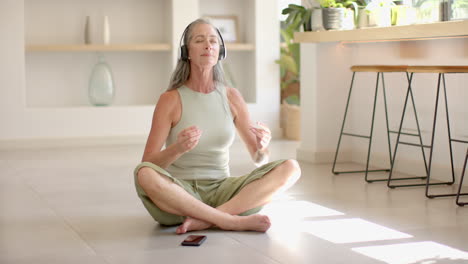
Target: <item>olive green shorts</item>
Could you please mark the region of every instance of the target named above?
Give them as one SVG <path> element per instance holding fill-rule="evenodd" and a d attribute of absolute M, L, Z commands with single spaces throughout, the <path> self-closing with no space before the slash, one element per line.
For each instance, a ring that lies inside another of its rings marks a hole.
<path fill-rule="evenodd" d="M 163 225 L 176 225 L 180 224 L 184 221 L 185 217 L 171 214 L 160 209 L 154 204 L 137 181 L 137 172 L 143 167 L 147 167 L 151 168 L 160 174 L 169 177 L 172 181 L 180 186 L 195 198 L 213 207 L 217 207 L 227 202 L 238 193 L 245 186 L 253 181 L 262 177 L 270 171 L 286 160 L 278 160 L 266 164 L 254 170 L 250 173 L 239 177 L 229 177 L 225 179 L 217 180 L 184 180 L 175 178 L 165 170 L 154 164 L 149 162 L 142 162 L 134 169 L 134 175 L 136 190 L 145 207 L 154 220 Z M 254 214 L 260 211 L 262 207 L 259 207 L 248 210 L 240 215 L 249 215 Z"/>

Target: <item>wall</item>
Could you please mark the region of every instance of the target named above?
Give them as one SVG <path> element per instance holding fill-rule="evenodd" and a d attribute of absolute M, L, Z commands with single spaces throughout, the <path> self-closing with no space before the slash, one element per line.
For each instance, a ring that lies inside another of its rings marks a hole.
<path fill-rule="evenodd" d="M 73 81 L 79 74 L 88 76 L 85 70 L 91 64 L 94 54 L 85 52 L 70 54 L 66 52 L 38 53 L 25 53 L 25 38 L 35 38 L 36 43 L 49 43 L 48 40 L 39 41 L 36 35 L 25 32 L 29 28 L 35 27 L 25 17 L 25 1 L 5 0 L 0 2 L 0 35 L 5 36 L 0 43 L 0 122 L 2 126 L 0 130 L 0 148 L 37 146 L 74 145 L 127 142 L 144 142 L 149 131 L 153 111 L 159 92 L 153 93 L 151 89 L 161 90 L 167 86 L 169 72 L 158 72 L 149 76 L 156 79 L 156 85 L 147 85 L 148 78 L 141 78 L 129 71 L 116 78 L 122 78 L 118 83 L 126 83 L 126 91 L 121 90 L 119 98 L 113 107 L 95 108 L 86 105 L 86 92 L 74 90 L 59 84 L 51 88 L 41 84 L 43 80 L 54 78 L 54 73 L 62 74 L 68 71 Z M 247 65 L 250 87 L 241 87 L 251 100 L 248 106 L 254 121 L 263 121 L 270 126 L 275 136 L 280 136 L 279 121 L 279 68 L 273 61 L 279 57 L 279 22 L 277 18 L 277 6 L 269 4 L 268 0 L 244 1 L 238 2 L 246 9 L 232 10 L 221 7 L 227 3 L 216 1 L 219 7 L 213 10 L 226 13 L 249 10 L 250 20 L 240 21 L 243 25 L 241 32 L 246 41 L 254 44 L 256 50 L 228 52 L 228 59 L 240 65 Z M 174 48 L 171 52 L 164 54 L 146 53 L 108 53 L 106 57 L 118 71 L 128 63 L 134 63 L 136 72 L 150 73 L 162 63 L 174 66 L 177 55 L 180 36 L 186 25 L 204 13 L 212 1 L 208 0 L 161 0 L 166 8 L 171 10 L 167 16 L 167 32 L 160 36 L 162 42 L 169 42 Z M 112 6 L 113 0 L 99 2 L 88 1 L 91 5 L 106 3 Z M 33 1 L 26 0 L 29 7 L 42 8 Z M 46 0 L 50 4 L 55 2 L 66 5 L 75 3 L 52 0 Z M 133 89 L 142 89 L 145 96 L 131 91 Z M 64 42 L 78 42 L 67 35 Z M 73 73 L 69 63 L 78 68 L 78 73 Z M 49 59 L 49 63 L 42 68 L 38 65 Z M 111 40 L 118 38 L 112 31 L 111 22 Z M 54 100 L 54 92 L 62 100 Z M 61 68 L 57 66 L 64 62 L 67 67 Z M 117 3 L 128 5 L 131 0 Z M 62 30 L 63 25 L 56 25 L 58 30 Z M 114 12 L 120 12 L 116 6 Z M 40 75 L 37 69 L 46 75 Z M 79 14 L 82 18 L 86 14 Z"/>
<path fill-rule="evenodd" d="M 23 88 L 24 84 L 24 30 L 23 1 L 8 0 L 10 1 L 0 1 L 0 32 L 3 37 L 0 43 L 0 76 L 0 121 L 2 119 L 0 133 L 1 137 L 8 135 L 14 135 L 16 131 L 19 133 L 26 128 L 20 125 L 25 119 L 25 114 L 23 110 L 25 103 L 25 96 Z"/>
<path fill-rule="evenodd" d="M 302 135 L 303 140 L 297 154 L 298 158 L 305 161 L 331 163 L 334 157 L 351 77 L 349 66 L 363 64 L 453 65 L 468 65 L 468 39 L 449 39 L 399 42 L 365 43 L 341 44 L 343 43 L 301 44 L 301 63 L 303 71 L 301 78 L 301 92 L 303 96 Z M 372 108 L 373 90 L 375 86 L 375 74 L 357 74 L 351 105 L 350 119 L 345 129 L 358 133 L 369 133 Z M 468 139 L 468 125 L 465 120 L 468 116 L 468 107 L 466 106 L 468 74 L 464 75 L 447 75 L 448 95 L 452 134 L 460 138 Z M 419 74 L 414 76 L 414 90 L 424 142 L 429 143 L 434 107 L 437 76 L 432 74 Z M 407 82 L 405 74 L 393 73 L 385 75 L 389 111 L 390 127 L 396 130 L 399 124 Z M 440 104 L 436 136 L 434 160 L 434 174 L 440 174 L 445 178 L 448 174 L 449 159 L 444 104 Z M 382 99 L 382 92 L 380 89 L 378 99 L 378 108 L 376 116 L 375 140 L 373 144 L 373 155 L 372 164 L 378 166 L 388 166 L 388 155 Z M 396 170 L 418 174 L 422 172 L 421 149 L 403 146 L 399 148 Z M 350 161 L 364 163 L 367 152 L 367 141 L 363 139 L 344 137 L 345 143 L 340 161 Z M 458 175 L 466 150 L 466 145 L 454 143 L 454 155 Z M 407 118 L 404 127 L 411 130 L 416 128 L 413 118 Z M 392 151 L 396 137 L 395 134 L 392 138 Z"/>

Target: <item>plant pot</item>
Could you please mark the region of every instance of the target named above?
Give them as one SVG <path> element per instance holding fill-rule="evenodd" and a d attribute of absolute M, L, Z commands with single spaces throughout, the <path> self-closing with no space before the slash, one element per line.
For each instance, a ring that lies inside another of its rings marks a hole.
<path fill-rule="evenodd" d="M 345 17 L 346 8 L 323 8 L 322 10 L 323 26 L 326 30 L 339 30 L 343 29 L 343 24 Z"/>
<path fill-rule="evenodd" d="M 357 28 L 364 28 L 369 26 L 369 17 L 367 12 L 364 8 L 360 8 L 358 12 L 358 15 Z"/>
<path fill-rule="evenodd" d="M 466 7 L 457 7 L 452 9 L 451 12 L 449 19 L 451 20 L 464 19 L 468 19 L 468 8 Z"/>
<path fill-rule="evenodd" d="M 438 0 L 437 2 L 433 1 L 427 1 L 417 7 L 417 22 L 418 24 L 439 22 L 443 18 L 443 14 L 441 14 L 440 6 Z"/>
<path fill-rule="evenodd" d="M 356 25 L 355 20 L 356 22 L 356 18 L 353 10 L 349 9 L 345 9 L 345 13 L 344 18 L 342 25 L 342 29 L 346 30 L 350 30 L 355 29 Z"/>
<path fill-rule="evenodd" d="M 312 32 L 313 31 L 319 31 L 324 30 L 323 23 L 322 13 L 322 9 L 316 8 L 312 10 L 311 21 Z"/>
<path fill-rule="evenodd" d="M 281 120 L 283 131 L 284 137 L 288 139 L 295 140 L 300 140 L 301 120 L 300 106 L 295 105 L 291 105 L 284 102 L 281 106 Z"/>
<path fill-rule="evenodd" d="M 407 6 L 402 5 L 398 5 L 393 7 L 392 8 L 392 25 L 396 25 L 398 26 L 415 24 L 417 19 L 417 13 L 415 8 Z"/>

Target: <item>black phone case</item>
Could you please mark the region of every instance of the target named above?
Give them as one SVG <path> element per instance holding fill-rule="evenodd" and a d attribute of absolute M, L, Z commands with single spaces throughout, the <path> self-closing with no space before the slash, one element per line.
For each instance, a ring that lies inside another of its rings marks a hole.
<path fill-rule="evenodd" d="M 206 236 L 191 235 L 185 239 L 181 244 L 183 246 L 199 246 L 206 240 Z"/>

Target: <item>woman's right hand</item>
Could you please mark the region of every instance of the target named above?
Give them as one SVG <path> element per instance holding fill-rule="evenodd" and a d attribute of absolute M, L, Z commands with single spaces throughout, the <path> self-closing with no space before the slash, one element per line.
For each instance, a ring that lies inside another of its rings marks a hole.
<path fill-rule="evenodd" d="M 180 152 L 182 154 L 187 152 L 191 150 L 197 145 L 202 134 L 202 131 L 196 126 L 191 126 L 189 127 L 184 129 L 178 133 L 177 137 L 177 141 L 176 143 Z"/>

